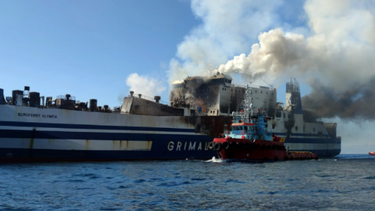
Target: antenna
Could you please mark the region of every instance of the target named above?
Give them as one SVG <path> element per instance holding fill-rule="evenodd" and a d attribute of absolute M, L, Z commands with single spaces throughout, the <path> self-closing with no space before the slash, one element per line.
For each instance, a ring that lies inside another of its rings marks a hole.
<path fill-rule="evenodd" d="M 272 85 L 268 83 L 264 80 L 261 78 L 259 78 L 269 86 L 273 88 L 273 85 Z"/>

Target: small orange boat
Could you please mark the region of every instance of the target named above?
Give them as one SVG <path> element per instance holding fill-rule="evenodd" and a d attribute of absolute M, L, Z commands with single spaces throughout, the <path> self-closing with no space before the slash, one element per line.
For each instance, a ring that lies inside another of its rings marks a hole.
<path fill-rule="evenodd" d="M 369 155 L 371 155 L 375 156 L 375 152 L 369 152 Z"/>

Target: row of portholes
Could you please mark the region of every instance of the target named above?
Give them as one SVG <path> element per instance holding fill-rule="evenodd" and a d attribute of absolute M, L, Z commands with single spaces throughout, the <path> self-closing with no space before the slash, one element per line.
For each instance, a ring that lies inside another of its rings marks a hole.
<path fill-rule="evenodd" d="M 223 92 L 224 91 L 228 90 L 226 88 L 222 88 Z M 240 90 L 237 91 L 235 88 L 235 92 L 240 92 Z M 245 90 L 243 90 L 243 93 L 245 93 Z M 257 90 L 255 90 L 255 93 L 257 93 Z M 233 92 L 233 89 L 230 90 Z M 262 91 L 259 92 L 262 94 Z M 273 92 L 270 93 L 273 95 Z M 252 94 L 252 92 L 249 93 Z M 265 93 L 268 94 L 268 92 Z"/>
<path fill-rule="evenodd" d="M 222 88 L 223 92 L 224 91 L 228 90 L 226 88 Z M 235 92 L 240 92 L 240 90 L 235 89 Z M 243 93 L 245 93 L 245 90 L 243 90 Z M 233 92 L 233 89 L 230 90 Z"/>

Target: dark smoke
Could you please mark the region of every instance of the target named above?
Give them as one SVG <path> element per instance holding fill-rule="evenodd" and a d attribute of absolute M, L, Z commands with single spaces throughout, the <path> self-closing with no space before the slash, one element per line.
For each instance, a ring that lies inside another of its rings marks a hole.
<path fill-rule="evenodd" d="M 334 90 L 330 87 L 323 85 L 320 81 L 316 80 L 311 84 L 310 84 L 313 89 L 312 93 L 302 98 L 302 102 L 303 108 L 311 112 L 318 118 L 327 118 L 338 117 L 344 120 L 375 120 L 375 78 L 372 78 L 368 83 L 364 84 L 359 84 L 355 87 L 349 88 L 344 92 L 339 94 L 335 94 Z"/>

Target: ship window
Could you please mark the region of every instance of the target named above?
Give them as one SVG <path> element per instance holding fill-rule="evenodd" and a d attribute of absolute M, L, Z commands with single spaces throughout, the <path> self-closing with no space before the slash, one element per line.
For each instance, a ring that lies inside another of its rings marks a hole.
<path fill-rule="evenodd" d="M 296 132 L 298 130 L 298 126 L 296 126 L 295 128 Z"/>
<path fill-rule="evenodd" d="M 262 94 L 262 91 L 261 92 Z"/>
<path fill-rule="evenodd" d="M 313 128 L 313 132 L 315 132 L 315 128 Z"/>
<path fill-rule="evenodd" d="M 230 90 L 233 91 L 233 89 Z"/>
<path fill-rule="evenodd" d="M 265 93 L 268 94 L 268 92 Z"/>
<path fill-rule="evenodd" d="M 257 90 L 255 90 L 255 93 L 257 93 Z"/>

